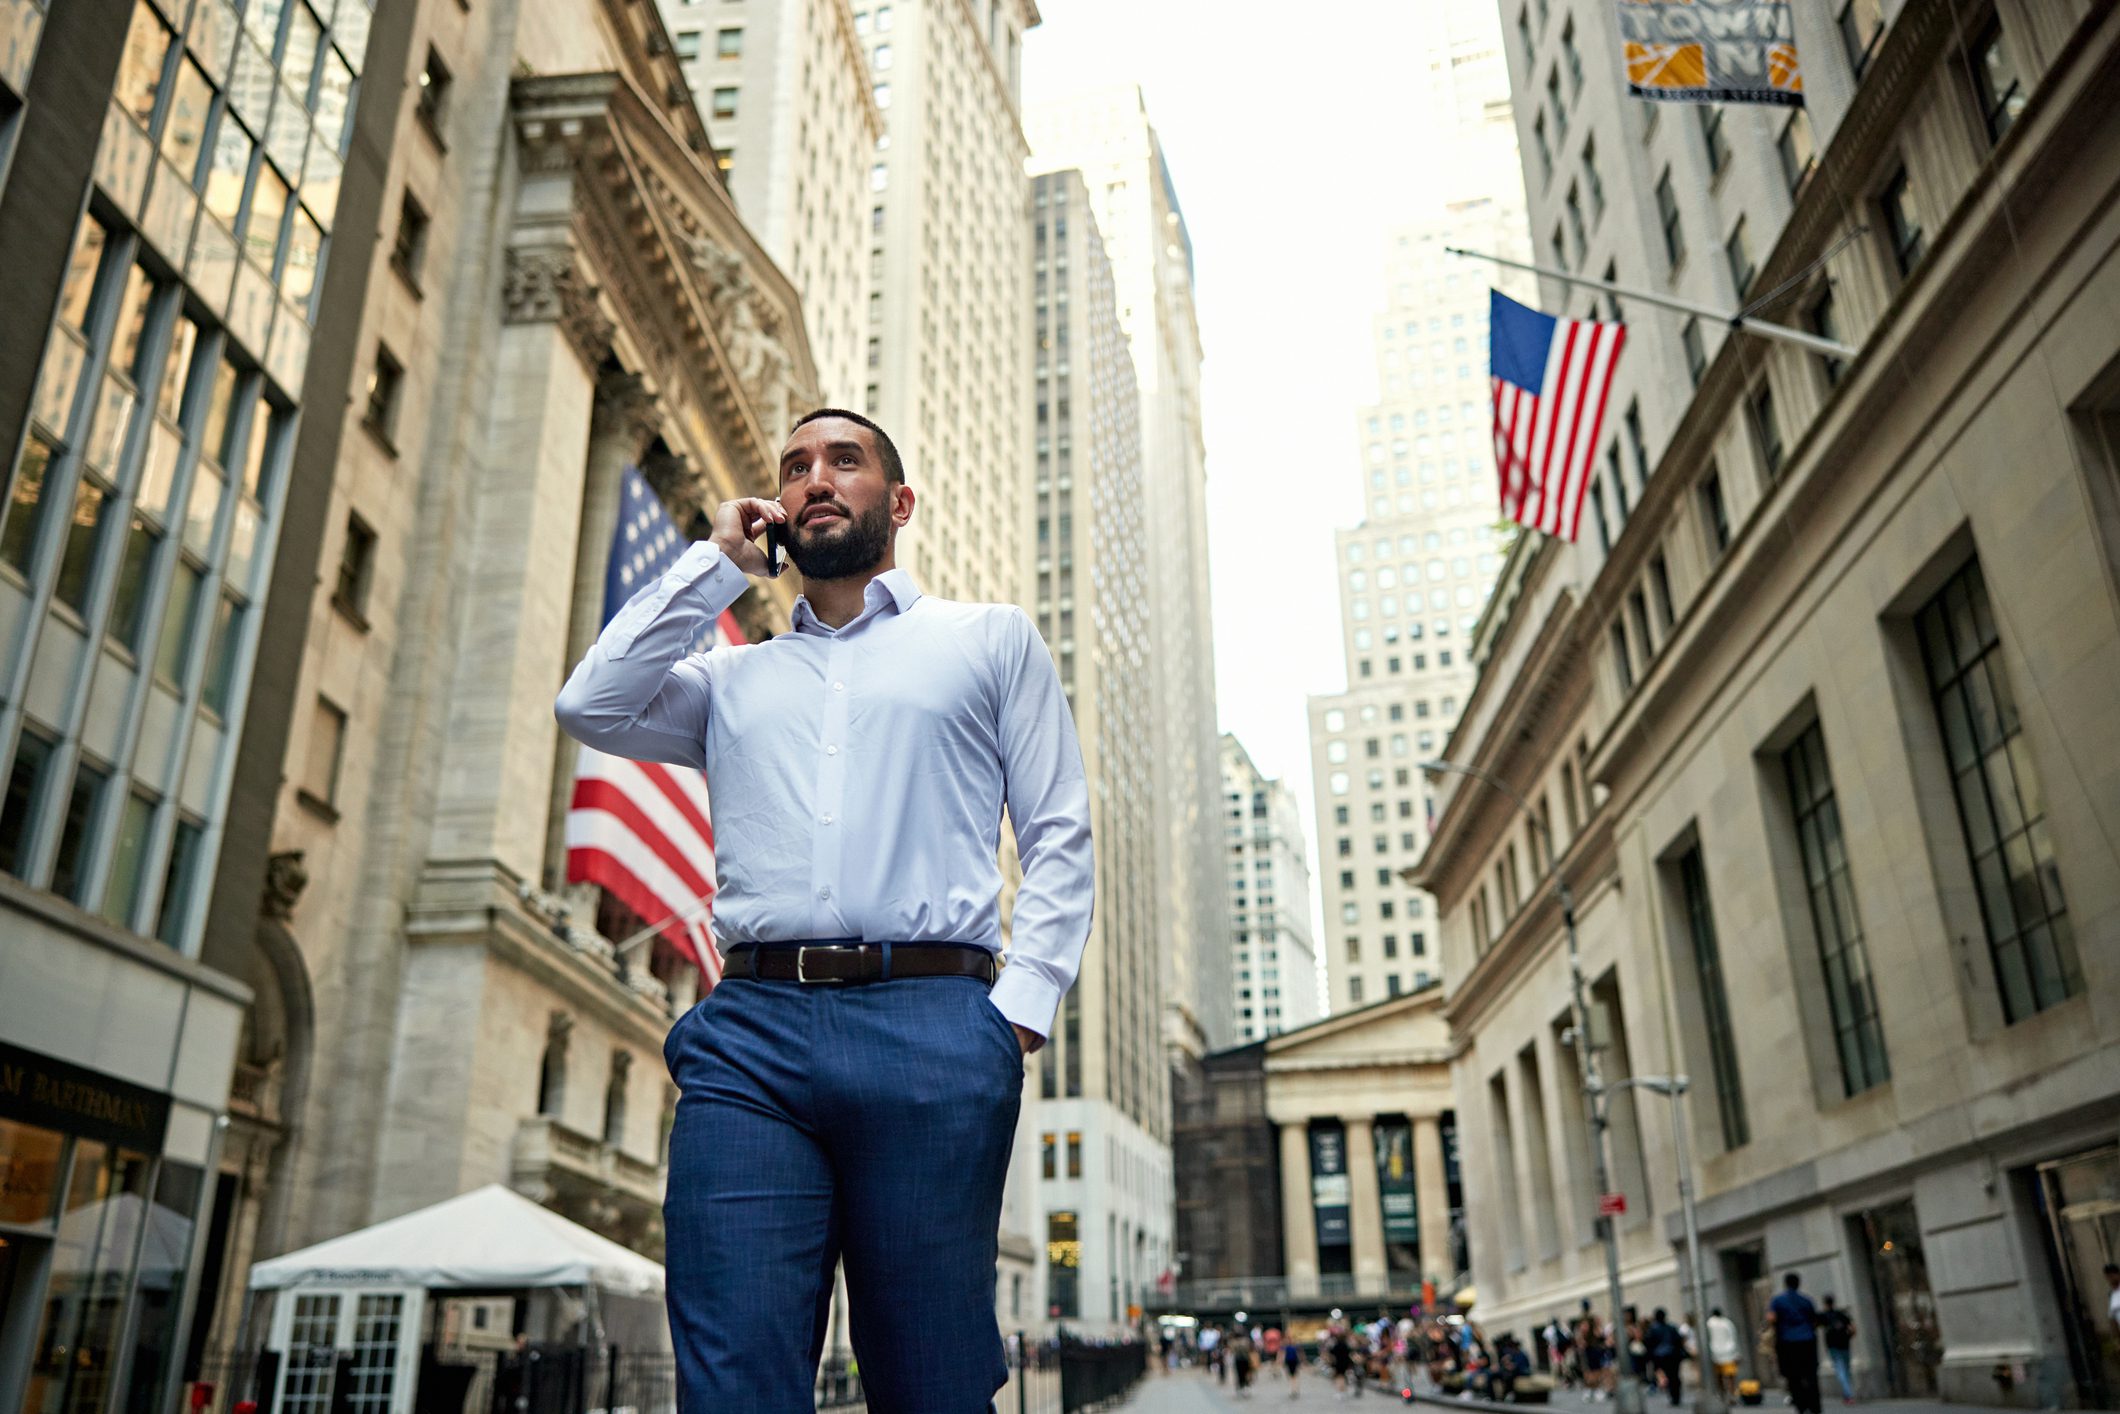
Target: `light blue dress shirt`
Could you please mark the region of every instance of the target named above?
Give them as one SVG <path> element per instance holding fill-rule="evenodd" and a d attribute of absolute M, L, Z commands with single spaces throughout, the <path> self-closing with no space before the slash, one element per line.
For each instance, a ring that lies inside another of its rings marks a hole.
<path fill-rule="evenodd" d="M 1022 871 L 1006 965 L 990 996 L 1008 1021 L 1048 1036 L 1060 998 L 1076 978 L 1093 911 L 1094 873 L 1087 782 L 1072 717 L 1049 652 L 1028 616 L 1018 607 L 925 598 L 902 568 L 870 582 L 861 614 L 837 631 L 819 622 L 804 597 L 793 610 L 793 631 L 760 644 L 689 651 L 746 587 L 746 576 L 710 542 L 697 542 L 613 617 L 558 696 L 555 713 L 568 735 L 609 755 L 703 768 L 710 788 L 718 886 L 712 927 L 723 945 L 817 939 L 955 943 L 1000 949 L 998 841 L 1004 804 L 1014 825 Z"/>

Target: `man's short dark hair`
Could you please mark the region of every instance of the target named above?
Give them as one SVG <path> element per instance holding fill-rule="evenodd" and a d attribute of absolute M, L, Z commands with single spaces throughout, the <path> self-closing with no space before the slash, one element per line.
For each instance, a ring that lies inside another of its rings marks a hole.
<path fill-rule="evenodd" d="M 873 443 L 888 483 L 903 484 L 905 480 L 903 464 L 897 448 L 887 432 L 877 423 L 864 415 L 845 409 L 827 407 L 814 410 L 800 417 L 793 425 L 791 431 L 811 422 L 829 418 L 844 419 L 868 430 L 872 435 Z"/>
<path fill-rule="evenodd" d="M 1791 1271 L 1786 1274 L 1784 1280 L 1785 1288 L 1792 1291 L 1799 1289 L 1801 1280 L 1798 1273 Z"/>

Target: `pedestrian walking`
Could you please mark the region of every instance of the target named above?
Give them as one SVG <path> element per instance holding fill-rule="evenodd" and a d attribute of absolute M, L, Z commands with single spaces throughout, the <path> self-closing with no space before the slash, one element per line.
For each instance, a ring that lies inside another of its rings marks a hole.
<path fill-rule="evenodd" d="M 1352 1382 L 1355 1394 L 1359 1394 L 1360 1390 L 1356 1374 L 1356 1357 L 1352 1340 L 1344 1328 L 1336 1326 L 1331 1329 L 1328 1339 L 1328 1354 L 1336 1399 L 1346 1399 Z"/>
<path fill-rule="evenodd" d="M 1818 1372 L 1817 1307 L 1800 1291 L 1800 1274 L 1788 1272 L 1784 1279 L 1784 1288 L 1769 1304 L 1768 1321 L 1772 1328 L 1777 1364 L 1798 1414 L 1822 1414 Z"/>
<path fill-rule="evenodd" d="M 1300 1342 L 1290 1338 L 1283 1345 L 1281 1356 L 1289 1387 L 1289 1397 L 1292 1401 L 1297 1398 L 1299 1393 L 1299 1383 L 1303 1362 L 1303 1352 Z"/>
<path fill-rule="evenodd" d="M 1649 1362 L 1657 1372 L 1672 1406 L 1677 1407 L 1681 1402 L 1682 1365 L 1685 1355 L 1685 1346 L 1679 1330 L 1668 1321 L 1664 1308 L 1655 1308 L 1643 1332 L 1643 1340 Z"/>
<path fill-rule="evenodd" d="M 1255 1366 L 1255 1347 L 1248 1333 L 1240 1329 L 1231 1337 L 1230 1354 L 1233 1365 L 1236 1388 L 1239 1398 L 1251 1398 L 1251 1388 Z"/>
<path fill-rule="evenodd" d="M 1856 1325 L 1850 1313 L 1838 1306 L 1834 1296 L 1829 1293 L 1822 1297 L 1823 1309 L 1820 1315 L 1820 1327 L 1828 1356 L 1841 1389 L 1844 1404 L 1852 1404 L 1856 1401 L 1851 1365 L 1851 1347 L 1857 1333 Z"/>
<path fill-rule="evenodd" d="M 716 861 L 715 932 L 727 947 L 723 981 L 672 1029 L 664 1051 L 679 1092 L 666 1195 L 668 1305 L 685 1408 L 810 1414 L 834 1270 L 843 1260 L 868 1408 L 878 1414 L 985 1408 L 1008 1374 L 994 1310 L 998 1220 L 1028 1051 L 1040 1045 L 1077 970 L 1089 927 L 1094 881 L 1087 787 L 1072 719 L 1051 654 L 1022 609 L 926 597 L 893 555 L 916 504 L 892 439 L 866 416 L 827 408 L 802 417 L 778 457 L 778 497 L 732 499 L 713 512 L 710 538 L 693 545 L 612 618 L 560 694 L 555 712 L 569 735 L 608 755 L 702 769 L 712 792 Z M 805 583 L 788 632 L 760 644 L 694 652 L 753 577 L 778 572 L 754 536 L 788 552 Z M 1008 965 L 1000 970 L 998 832 L 1005 805 L 1022 865 Z M 666 808 L 698 814 L 690 796 Z"/>
<path fill-rule="evenodd" d="M 1707 1355 L 1719 1390 L 1726 1405 L 1736 1397 L 1736 1387 L 1741 1351 L 1740 1337 L 1735 1323 L 1726 1316 L 1719 1306 L 1711 1309 L 1706 1325 Z"/>

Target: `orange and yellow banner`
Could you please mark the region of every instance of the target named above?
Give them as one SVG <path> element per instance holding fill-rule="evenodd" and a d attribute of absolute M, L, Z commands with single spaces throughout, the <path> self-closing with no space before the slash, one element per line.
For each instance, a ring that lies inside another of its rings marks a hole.
<path fill-rule="evenodd" d="M 1640 98 L 1659 101 L 1803 104 L 1802 85 L 1789 0 L 1617 0 L 1630 92 Z"/>

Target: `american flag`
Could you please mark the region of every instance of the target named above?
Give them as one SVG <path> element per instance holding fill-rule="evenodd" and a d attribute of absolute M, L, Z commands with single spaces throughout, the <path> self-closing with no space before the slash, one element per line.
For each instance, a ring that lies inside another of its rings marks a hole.
<path fill-rule="evenodd" d="M 1573 542 L 1593 472 L 1610 385 L 1626 332 L 1624 325 L 1554 317 L 1525 306 L 1496 291 L 1491 293 L 1490 333 L 1495 452 L 1502 512 L 1518 523 Z"/>
<path fill-rule="evenodd" d="M 633 761 L 581 747 L 565 829 L 568 882 L 597 884 L 652 926 L 701 969 L 706 990 L 719 980 L 722 965 L 706 929 L 716 870 L 705 775 L 687 767 Z M 630 465 L 624 470 L 619 518 L 609 550 L 601 622 L 607 624 L 640 588 L 666 571 L 688 545 L 641 473 Z M 724 611 L 699 647 L 745 642 L 732 614 Z"/>

